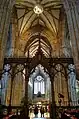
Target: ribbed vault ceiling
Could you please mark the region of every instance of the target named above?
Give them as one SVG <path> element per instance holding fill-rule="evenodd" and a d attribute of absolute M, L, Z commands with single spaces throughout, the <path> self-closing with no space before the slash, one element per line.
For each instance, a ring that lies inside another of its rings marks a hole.
<path fill-rule="evenodd" d="M 18 27 L 18 31 L 20 38 L 20 39 L 24 39 L 28 41 L 29 37 L 29 34 L 31 34 L 30 38 L 31 37 L 38 36 L 34 39 L 33 40 L 39 39 L 39 34 L 40 32 L 40 36 L 43 36 L 50 40 L 48 41 L 50 42 L 56 39 L 58 35 L 59 29 L 60 13 L 62 6 L 61 1 L 59 0 L 16 0 L 15 8 L 16 10 L 17 15 Z M 43 7 L 43 12 L 40 14 L 36 14 L 34 11 L 34 7 L 37 5 L 41 5 L 42 9 Z M 43 45 L 42 50 L 43 52 L 47 50 L 45 46 L 43 44 L 42 47 Z M 34 48 L 34 44 L 33 47 L 31 47 L 34 51 L 35 53 L 37 49 L 37 47 L 35 51 Z M 55 41 L 55 43 L 57 42 L 59 41 Z M 32 55 L 34 54 L 32 53 L 31 53 Z M 51 42 L 50 44 L 52 45 Z M 24 47 L 26 47 L 25 45 Z M 35 46 L 36 48 L 36 45 Z"/>
<path fill-rule="evenodd" d="M 50 48 L 51 50 L 50 43 L 51 45 L 53 47 L 52 45 L 55 45 L 53 44 L 51 44 L 51 41 L 56 40 L 56 39 L 58 35 L 60 24 L 60 20 L 63 20 L 60 17 L 62 5 L 61 2 L 61 0 L 16 0 L 15 9 L 16 9 L 18 25 L 18 32 L 20 37 L 21 35 L 21 39 L 25 38 L 23 39 L 28 41 L 27 42 L 24 49 L 26 50 L 24 52 L 27 57 L 28 51 L 27 51 L 28 49 L 31 57 L 35 56 L 36 53 L 39 47 L 39 41 L 40 43 L 41 49 L 44 55 L 47 57 L 50 55 Z M 44 78 L 46 78 L 46 74 L 45 73 L 41 67 L 40 65 L 36 67 L 36 69 L 32 75 L 31 74 L 32 78 L 38 77 L 37 76 L 39 75 L 43 77 Z M 34 7 L 37 5 L 41 5 L 42 9 L 43 7 L 43 12 L 40 14 L 36 14 L 34 11 Z M 56 49 L 53 49 L 53 53 L 54 55 L 54 51 L 57 50 L 58 46 Z M 55 43 L 56 46 L 56 43 L 59 43 L 59 41 L 55 41 Z M 45 39 L 48 39 L 49 41 L 48 43 Z M 27 34 L 24 36 L 22 35 Z M 23 43 L 23 41 L 22 39 L 22 43 Z M 30 36 L 28 35 L 31 34 Z M 25 40 L 24 43 L 25 45 Z M 59 40 L 58 38 L 57 40 Z"/>
<path fill-rule="evenodd" d="M 62 5 L 60 1 L 61 0 L 16 0 L 16 4 L 15 6 L 17 10 L 18 23 L 19 27 L 19 32 L 22 33 L 23 33 L 33 26 L 37 25 L 38 24 L 42 25 L 42 26 L 46 27 L 52 31 L 52 33 L 54 36 L 57 35 L 58 31 L 58 25 L 59 17 L 60 9 Z M 37 4 L 41 4 L 43 8 L 43 13 L 39 15 L 35 14 L 33 8 L 34 10 L 34 6 Z"/>

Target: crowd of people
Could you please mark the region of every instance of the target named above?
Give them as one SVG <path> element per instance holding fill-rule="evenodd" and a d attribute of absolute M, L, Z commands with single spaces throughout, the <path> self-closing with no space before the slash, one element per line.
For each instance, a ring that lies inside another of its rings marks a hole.
<path fill-rule="evenodd" d="M 75 110 L 71 109 L 73 110 L 68 110 L 61 112 L 60 119 L 79 119 L 79 110 Z"/>
<path fill-rule="evenodd" d="M 34 113 L 35 117 L 38 117 L 38 113 L 40 113 L 40 116 L 43 117 L 44 117 L 44 114 L 50 111 L 48 110 L 47 106 L 43 107 L 45 106 L 39 106 L 35 105 L 33 109 L 31 106 L 30 110 L 30 114 L 31 112 Z"/>
<path fill-rule="evenodd" d="M 40 109 L 41 117 L 44 117 L 45 110 L 44 107 L 41 106 Z M 35 106 L 34 111 L 35 117 L 39 116 L 38 115 L 38 108 L 39 107 Z"/>
<path fill-rule="evenodd" d="M 43 105 L 44 106 L 40 105 L 42 106 L 36 105 L 30 105 L 28 111 L 28 115 L 30 118 L 30 114 L 33 114 L 32 118 L 33 117 L 39 117 L 39 113 L 40 113 L 40 117 L 45 117 L 46 112 L 50 111 L 48 109 L 48 107 Z M 3 111 L 1 108 L 2 113 L 0 113 L 0 119 L 12 119 L 10 118 L 14 119 L 17 119 L 18 116 L 18 118 L 21 117 L 22 113 L 23 113 L 24 115 L 23 110 L 18 110 L 18 114 L 15 110 L 13 112 L 13 110 L 9 113 L 11 114 L 8 114 L 8 110 L 7 109 L 3 109 Z M 2 115 L 1 116 L 1 114 L 2 114 Z"/>

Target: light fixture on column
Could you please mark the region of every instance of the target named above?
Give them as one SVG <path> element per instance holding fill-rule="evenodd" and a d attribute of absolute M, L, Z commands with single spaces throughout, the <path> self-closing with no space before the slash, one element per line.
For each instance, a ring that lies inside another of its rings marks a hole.
<path fill-rule="evenodd" d="M 39 15 L 40 14 L 43 12 L 43 8 L 40 4 L 36 4 L 38 5 L 35 5 L 34 9 L 33 9 L 35 13 Z"/>

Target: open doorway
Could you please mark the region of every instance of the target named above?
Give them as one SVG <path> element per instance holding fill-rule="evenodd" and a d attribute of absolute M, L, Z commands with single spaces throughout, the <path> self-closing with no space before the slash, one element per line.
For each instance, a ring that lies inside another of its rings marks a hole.
<path fill-rule="evenodd" d="M 35 111 L 34 111 L 37 105 L 38 111 L 37 117 L 43 117 L 41 116 L 47 117 L 51 116 L 49 114 L 49 105 L 51 101 L 51 84 L 49 74 L 47 73 L 47 69 L 46 69 L 40 64 L 38 65 L 33 69 L 32 70 L 29 78 L 28 87 L 28 94 L 29 110 L 29 114 L 30 118 L 36 117 L 35 116 Z M 43 111 L 40 110 L 44 109 L 43 110 Z"/>

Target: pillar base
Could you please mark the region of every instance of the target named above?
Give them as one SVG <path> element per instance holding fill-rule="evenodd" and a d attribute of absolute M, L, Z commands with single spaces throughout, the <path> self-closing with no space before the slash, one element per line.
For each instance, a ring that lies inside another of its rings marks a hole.
<path fill-rule="evenodd" d="M 54 104 L 50 104 L 50 118 L 52 119 L 56 119 L 56 105 Z"/>
<path fill-rule="evenodd" d="M 8 114 L 11 114 L 12 109 L 10 104 L 8 107 Z"/>
<path fill-rule="evenodd" d="M 30 119 L 29 116 L 29 110 L 27 106 L 24 106 L 21 111 L 20 114 L 20 119 Z"/>

